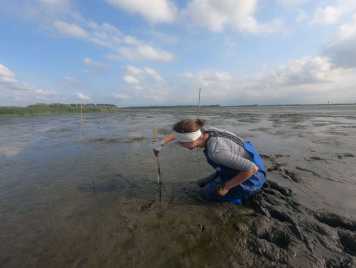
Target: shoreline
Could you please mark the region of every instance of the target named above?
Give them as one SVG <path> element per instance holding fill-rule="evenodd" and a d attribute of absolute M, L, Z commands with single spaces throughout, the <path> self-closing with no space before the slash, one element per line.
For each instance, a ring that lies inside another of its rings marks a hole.
<path fill-rule="evenodd" d="M 121 107 L 111 104 L 82 104 L 82 109 L 80 104 L 41 104 L 39 105 L 32 105 L 23 107 L 11 106 L 0 106 L 0 116 L 26 116 L 45 115 L 70 114 L 93 113 L 111 113 L 134 110 L 167 109 L 188 109 L 195 110 L 197 107 L 193 105 L 182 105 L 160 106 L 135 106 Z M 260 104 L 246 105 L 202 105 L 199 107 L 204 109 L 214 108 L 218 108 L 222 109 L 227 108 L 254 108 L 258 109 L 269 108 L 274 108 L 278 107 L 283 108 L 315 107 L 350 106 L 356 106 L 356 103 L 344 103 L 324 104 L 320 104 L 272 104 L 264 105 Z"/>

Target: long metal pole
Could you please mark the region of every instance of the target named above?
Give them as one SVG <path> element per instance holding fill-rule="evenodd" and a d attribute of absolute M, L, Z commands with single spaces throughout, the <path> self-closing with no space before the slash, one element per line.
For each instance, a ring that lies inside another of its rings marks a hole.
<path fill-rule="evenodd" d="M 161 171 L 160 166 L 159 155 L 155 155 L 156 160 L 157 176 L 157 183 L 159 187 L 158 192 L 159 190 L 159 201 L 161 202 Z M 153 130 L 152 141 L 153 143 L 157 141 L 158 139 L 158 132 L 157 128 L 154 128 Z"/>
<path fill-rule="evenodd" d="M 201 88 L 199 88 L 198 97 L 198 106 L 197 117 L 199 117 L 200 111 L 201 96 Z"/>

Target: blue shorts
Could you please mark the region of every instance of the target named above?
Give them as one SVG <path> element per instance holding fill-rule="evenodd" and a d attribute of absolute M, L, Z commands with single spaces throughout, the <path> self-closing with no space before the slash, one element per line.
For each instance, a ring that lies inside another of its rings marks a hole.
<path fill-rule="evenodd" d="M 247 180 L 240 185 L 235 187 L 229 191 L 228 195 L 222 196 L 218 195 L 217 191 L 220 185 L 222 185 L 227 181 L 233 177 L 225 177 L 223 178 L 219 177 L 212 181 L 207 184 L 202 190 L 202 194 L 205 199 L 213 201 L 224 202 L 230 202 L 238 205 L 243 203 L 250 197 L 258 192 L 263 186 L 266 180 L 266 170 L 265 166 L 261 157 L 254 146 L 250 141 L 244 142 L 244 147 L 245 151 L 249 153 L 252 162 L 256 164 L 259 169 L 257 173 L 252 176 Z M 220 168 L 223 170 L 224 166 Z"/>
<path fill-rule="evenodd" d="M 209 200 L 207 201 L 222 202 L 229 202 L 234 204 L 239 205 L 243 203 L 252 196 L 257 193 L 260 189 L 255 189 L 257 190 L 251 191 L 247 190 L 240 186 L 234 187 L 234 188 L 230 190 L 228 194 L 222 197 L 217 192 L 218 188 L 223 184 L 220 178 L 216 178 L 216 179 L 210 182 L 204 187 L 202 188 L 201 193 L 204 199 Z M 263 175 L 264 177 L 264 174 L 261 173 L 257 175 Z"/>

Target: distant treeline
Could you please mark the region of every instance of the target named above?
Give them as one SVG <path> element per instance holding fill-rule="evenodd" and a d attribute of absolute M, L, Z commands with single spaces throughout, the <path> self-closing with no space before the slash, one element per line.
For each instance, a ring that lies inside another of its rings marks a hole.
<path fill-rule="evenodd" d="M 31 115 L 40 114 L 63 113 L 77 113 L 84 112 L 82 113 L 93 112 L 112 112 L 120 110 L 116 105 L 108 104 L 65 104 L 55 103 L 53 104 L 38 104 L 30 105 L 26 107 L 0 107 L 0 115 Z"/>
<path fill-rule="evenodd" d="M 164 106 L 135 106 L 123 107 L 126 109 L 156 109 L 173 108 L 188 108 L 197 109 L 198 106 L 196 105 L 168 105 Z M 221 107 L 223 106 L 217 105 L 201 105 L 200 107 L 208 108 Z"/>

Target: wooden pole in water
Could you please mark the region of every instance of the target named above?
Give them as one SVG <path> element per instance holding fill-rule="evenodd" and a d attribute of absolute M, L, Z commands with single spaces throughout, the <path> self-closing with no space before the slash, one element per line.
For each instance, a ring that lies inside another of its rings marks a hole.
<path fill-rule="evenodd" d="M 161 203 L 161 171 L 160 166 L 159 155 L 155 155 L 156 160 L 157 174 L 157 183 L 159 187 L 158 192 L 159 190 L 159 200 Z M 154 143 L 158 141 L 158 130 L 157 128 L 153 128 L 152 133 L 152 143 Z"/>

